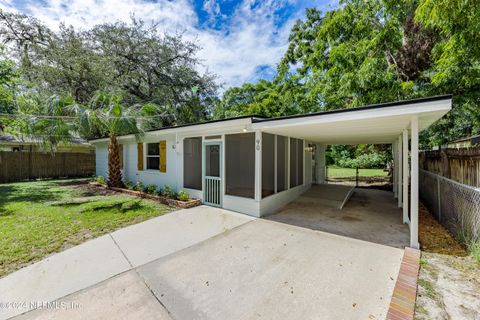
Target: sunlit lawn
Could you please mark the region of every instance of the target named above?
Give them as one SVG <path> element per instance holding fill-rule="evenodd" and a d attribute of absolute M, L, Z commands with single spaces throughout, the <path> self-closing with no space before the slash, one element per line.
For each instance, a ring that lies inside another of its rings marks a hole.
<path fill-rule="evenodd" d="M 113 193 L 106 190 L 100 190 L 87 184 L 85 180 L 56 180 L 54 181 L 43 181 L 0 184 L 0 277 L 5 275 L 30 263 L 41 259 L 48 255 L 65 249 L 119 228 L 170 212 L 171 208 L 153 201 Z"/>
<path fill-rule="evenodd" d="M 332 167 L 329 166 L 327 170 L 327 176 L 330 178 L 334 178 L 355 177 L 356 175 L 356 169 L 352 168 L 348 168 Z M 359 176 L 364 177 L 386 177 L 389 173 L 383 169 L 359 169 Z"/>

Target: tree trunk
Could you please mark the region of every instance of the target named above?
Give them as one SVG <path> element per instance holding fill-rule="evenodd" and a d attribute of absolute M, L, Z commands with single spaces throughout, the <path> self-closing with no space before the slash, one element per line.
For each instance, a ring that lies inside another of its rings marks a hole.
<path fill-rule="evenodd" d="M 111 187 L 122 187 L 123 184 L 121 170 L 120 166 L 119 147 L 117 139 L 115 135 L 110 135 L 110 141 L 108 149 L 108 168 L 109 172 L 107 184 Z"/>

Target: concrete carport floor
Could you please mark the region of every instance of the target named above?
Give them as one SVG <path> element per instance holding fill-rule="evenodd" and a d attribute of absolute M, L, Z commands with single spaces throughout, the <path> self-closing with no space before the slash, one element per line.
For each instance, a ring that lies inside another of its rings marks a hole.
<path fill-rule="evenodd" d="M 400 249 L 262 219 L 256 219 L 219 234 L 207 240 L 153 261 L 61 299 L 57 302 L 67 307 L 50 310 L 35 310 L 18 317 L 18 319 L 177 319 L 378 319 L 385 318 L 403 253 Z"/>
<path fill-rule="evenodd" d="M 314 186 L 300 197 L 283 208 L 277 213 L 267 217 L 267 219 L 290 224 L 311 229 L 318 230 L 372 242 L 400 248 L 409 247 L 409 230 L 408 225 L 403 223 L 402 216 L 402 209 L 398 207 L 392 192 L 373 189 L 355 188 L 351 197 L 341 210 L 339 207 L 352 187 L 337 185 L 322 184 Z"/>

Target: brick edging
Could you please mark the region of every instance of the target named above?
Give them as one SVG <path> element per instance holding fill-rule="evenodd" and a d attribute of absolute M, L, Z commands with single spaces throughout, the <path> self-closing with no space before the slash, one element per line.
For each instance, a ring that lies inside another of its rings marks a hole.
<path fill-rule="evenodd" d="M 389 320 L 405 320 L 414 318 L 415 306 L 417 290 L 418 274 L 419 276 L 420 258 L 421 253 L 420 250 L 410 248 L 405 248 L 397 280 L 395 285 L 386 319 Z"/>

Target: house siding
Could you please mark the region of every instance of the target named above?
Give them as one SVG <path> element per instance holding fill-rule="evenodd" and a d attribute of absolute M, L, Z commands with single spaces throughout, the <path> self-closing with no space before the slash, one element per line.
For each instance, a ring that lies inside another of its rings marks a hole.
<path fill-rule="evenodd" d="M 108 143 L 104 142 L 100 143 L 95 144 L 96 150 L 96 158 L 95 156 L 96 164 L 96 175 L 98 176 L 102 176 L 106 178 L 108 178 Z"/>
<path fill-rule="evenodd" d="M 144 185 L 148 185 L 152 184 L 162 188 L 167 184 L 177 191 L 183 189 L 183 139 L 189 137 L 213 135 L 213 133 L 194 132 L 187 134 L 169 134 L 165 135 L 155 134 L 148 134 L 143 139 L 143 143 L 157 143 L 162 140 L 166 141 L 167 170 L 164 174 L 158 170 L 147 169 L 146 166 L 145 154 L 147 150 L 146 144 L 144 147 L 144 170 L 139 171 L 137 165 L 138 160 L 137 153 L 137 141 L 133 138 L 124 139 L 119 141 L 123 146 L 124 167 L 122 171 L 124 179 L 135 183 L 140 180 Z M 258 197 L 254 199 L 245 198 L 223 194 L 223 208 L 253 216 L 258 217 L 273 213 L 299 196 L 310 188 L 312 181 L 312 157 L 310 151 L 304 151 L 304 181 L 303 185 L 291 188 L 262 199 Z M 96 142 L 97 175 L 107 176 L 108 170 L 108 161 L 107 142 Z M 202 190 L 198 190 L 184 189 L 193 197 L 203 199 L 203 194 Z M 222 136 L 221 142 L 225 143 L 224 138 L 225 131 L 221 132 L 217 132 Z M 258 150 L 256 157 L 261 156 L 261 151 Z M 304 141 L 304 147 L 308 146 L 308 141 Z M 258 158 L 257 165 L 262 162 Z M 256 170 L 257 176 L 260 171 Z"/>

